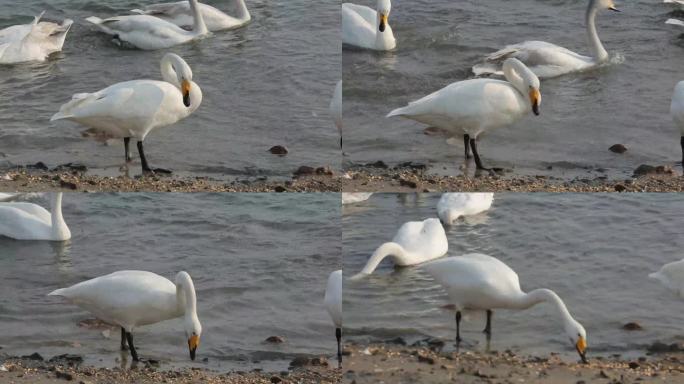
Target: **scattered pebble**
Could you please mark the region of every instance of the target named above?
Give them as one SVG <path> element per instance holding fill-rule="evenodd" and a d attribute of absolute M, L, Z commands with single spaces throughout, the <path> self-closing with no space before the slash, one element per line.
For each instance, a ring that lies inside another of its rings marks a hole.
<path fill-rule="evenodd" d="M 280 145 L 275 145 L 269 149 L 269 152 L 276 155 L 283 156 L 287 155 L 289 153 L 288 149 L 284 146 Z"/>
<path fill-rule="evenodd" d="M 627 151 L 627 147 L 622 144 L 614 144 L 608 149 L 613 152 L 621 154 Z"/>
<path fill-rule="evenodd" d="M 279 336 L 269 336 L 265 341 L 265 342 L 277 344 L 284 343 L 285 341 L 285 339 L 283 337 Z"/>

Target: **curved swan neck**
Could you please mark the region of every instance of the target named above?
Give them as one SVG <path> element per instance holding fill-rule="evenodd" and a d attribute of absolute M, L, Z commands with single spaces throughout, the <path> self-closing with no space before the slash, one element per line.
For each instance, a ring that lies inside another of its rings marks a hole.
<path fill-rule="evenodd" d="M 250 20 L 251 16 L 247 7 L 244 0 L 235 0 L 237 1 L 237 5 L 236 16 L 238 19 L 245 20 Z"/>
<path fill-rule="evenodd" d="M 522 292 L 518 299 L 514 304 L 514 309 L 526 309 L 542 302 L 547 302 L 555 306 L 564 322 L 566 323 L 573 319 L 562 299 L 553 291 L 549 289 L 537 289 L 527 293 Z"/>
<path fill-rule="evenodd" d="M 397 243 L 391 242 L 387 242 L 378 247 L 375 251 L 371 256 L 366 264 L 360 274 L 371 274 L 377 267 L 384 258 L 391 255 L 399 259 L 406 258 L 407 254 L 403 247 Z"/>
<path fill-rule="evenodd" d="M 179 308 L 186 317 L 192 316 L 196 317 L 196 292 L 191 277 L 185 272 L 179 272 L 176 278 L 175 285 L 176 283 L 176 290 Z"/>
<path fill-rule="evenodd" d="M 174 85 L 176 88 L 180 89 L 181 87 L 178 74 L 174 69 L 171 57 L 165 55 L 161 61 L 160 68 L 163 80 Z"/>
<path fill-rule="evenodd" d="M 502 70 L 507 81 L 513 85 L 518 91 L 524 95 L 526 95 L 528 91 L 528 81 L 524 77 L 526 68 L 521 67 L 523 64 L 516 60 L 509 60 L 511 59 L 505 61 L 503 65 Z"/>
<path fill-rule="evenodd" d="M 586 15 L 586 25 L 590 48 L 592 52 L 592 57 L 598 62 L 602 62 L 608 59 L 609 55 L 603 46 L 599 38 L 596 27 L 595 22 L 596 16 L 598 12 L 598 8 L 593 5 L 595 1 L 591 1 L 587 10 Z"/>
<path fill-rule="evenodd" d="M 70 233 L 68 228 L 63 218 L 62 211 L 62 193 L 61 192 L 57 193 L 53 193 L 50 198 L 51 218 L 51 225 L 53 237 L 57 239 L 65 239 L 70 237 Z"/>
<path fill-rule="evenodd" d="M 200 8 L 197 0 L 189 0 L 190 9 L 193 16 L 194 25 L 193 28 L 193 32 L 198 35 L 204 35 L 209 32 L 207 27 L 202 16 Z"/>

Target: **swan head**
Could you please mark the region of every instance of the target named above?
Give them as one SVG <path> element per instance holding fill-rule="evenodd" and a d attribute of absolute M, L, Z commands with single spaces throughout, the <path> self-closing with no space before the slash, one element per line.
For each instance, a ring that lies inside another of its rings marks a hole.
<path fill-rule="evenodd" d="M 605 9 L 617 12 L 621 12 L 620 11 L 616 6 L 613 0 L 591 0 L 590 4 L 590 8 Z"/>
<path fill-rule="evenodd" d="M 540 91 L 540 81 L 536 74 L 518 59 L 514 58 L 509 58 L 504 61 L 502 69 L 508 80 L 523 94 L 527 93 L 532 110 L 535 115 L 539 115 L 540 113 L 539 109 L 542 99 Z"/>
<path fill-rule="evenodd" d="M 391 9 L 391 0 L 378 0 L 376 10 L 377 10 L 378 20 L 379 25 L 378 28 L 380 32 L 384 32 L 388 24 L 388 20 Z"/>
<path fill-rule="evenodd" d="M 587 340 L 586 332 L 584 328 L 580 323 L 573 319 L 569 319 L 565 326 L 565 330 L 569 337 L 571 342 L 575 348 L 584 364 L 588 362 L 586 358 Z"/>
<path fill-rule="evenodd" d="M 167 53 L 162 60 L 162 67 L 166 64 L 168 64 L 176 77 L 176 81 L 182 93 L 184 106 L 191 107 L 191 101 L 190 94 L 193 76 L 191 68 L 179 55 L 172 53 Z M 162 68 L 162 74 L 164 72 L 164 68 Z"/>
<path fill-rule="evenodd" d="M 196 355 L 196 351 L 199 347 L 202 330 L 201 325 L 197 316 L 191 316 L 186 322 L 186 335 L 188 342 L 189 353 L 191 360 L 195 360 Z"/>
<path fill-rule="evenodd" d="M 535 115 L 539 115 L 540 113 L 539 108 L 541 104 L 541 94 L 539 90 L 539 86 L 529 85 L 529 97 L 532 108 L 532 110 Z"/>

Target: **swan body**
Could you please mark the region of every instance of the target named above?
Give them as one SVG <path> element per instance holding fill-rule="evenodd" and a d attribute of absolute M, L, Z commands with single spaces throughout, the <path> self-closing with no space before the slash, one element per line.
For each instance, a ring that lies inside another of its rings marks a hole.
<path fill-rule="evenodd" d="M 140 271 L 120 271 L 85 281 L 67 288 L 58 289 L 50 293 L 49 296 L 60 296 L 94 315 L 105 322 L 120 326 L 125 333 L 134 360 L 139 360 L 132 342 L 131 332 L 138 327 L 180 317 L 184 317 L 184 323 L 191 359 L 195 359 L 195 352 L 199 344 L 202 329 L 196 311 L 196 296 L 193 282 L 189 274 L 183 271 L 178 273 L 174 283 L 167 279 L 152 272 Z"/>
<path fill-rule="evenodd" d="M 250 22 L 251 16 L 245 4 L 244 0 L 237 0 L 238 7 L 236 16 L 231 16 L 212 6 L 205 4 L 199 4 L 199 9 L 208 30 L 212 32 L 217 31 L 239 28 Z M 146 15 L 157 17 L 183 28 L 188 28 L 193 26 L 194 21 L 192 12 L 189 1 L 177 1 L 179 2 L 151 4 L 141 9 L 135 9 L 130 12 Z"/>
<path fill-rule="evenodd" d="M 557 45 L 541 41 L 528 41 L 521 43 L 507 46 L 500 50 L 489 55 L 483 64 L 475 65 L 472 70 L 475 75 L 500 74 L 500 66 L 507 58 L 515 58 L 525 63 L 539 78 L 550 78 L 560 76 L 572 72 L 584 70 L 601 64 L 609 60 L 609 56 L 599 39 L 595 23 L 595 18 L 599 11 L 603 9 L 618 11 L 613 0 L 589 0 L 585 20 L 592 57 L 584 56 Z"/>
<path fill-rule="evenodd" d="M 357 203 L 362 202 L 368 200 L 373 193 L 357 192 L 352 193 L 350 192 L 343 192 L 342 195 L 342 204 L 344 205 Z"/>
<path fill-rule="evenodd" d="M 32 23 L 23 25 L 15 25 L 0 30 L 0 64 L 12 64 L 32 61 L 36 61 L 40 62 L 45 61 L 50 54 L 61 51 L 67 34 L 73 22 L 71 19 L 65 19 L 61 25 L 56 23 L 40 21 L 44 13 L 44 12 L 35 17 Z"/>
<path fill-rule="evenodd" d="M 450 225 L 460 217 L 465 216 L 477 215 L 490 209 L 493 201 L 494 193 L 443 193 L 437 205 L 438 215 L 443 224 Z"/>
<path fill-rule="evenodd" d="M 684 21 L 677 19 L 671 18 L 665 21 L 666 24 L 675 25 L 684 27 Z"/>
<path fill-rule="evenodd" d="M 62 193 L 52 193 L 50 199 L 50 212 L 37 204 L 22 202 L 0 203 L 0 235 L 18 240 L 34 240 L 65 241 L 71 239 L 71 234 L 69 229 L 63 218 L 61 206 L 62 200 Z"/>
<path fill-rule="evenodd" d="M 360 273 L 351 279 L 357 279 L 372 273 L 384 258 L 391 257 L 395 264 L 401 266 L 410 266 L 426 262 L 441 257 L 447 253 L 448 249 L 448 241 L 446 234 L 442 225 L 438 219 L 433 218 L 422 221 L 408 222 L 401 226 L 391 242 L 384 243 L 375 250 Z"/>
<path fill-rule="evenodd" d="M 420 266 L 428 273 L 446 290 L 450 300 L 457 310 L 457 339 L 460 340 L 459 328 L 460 318 L 460 312 L 464 310 L 479 310 L 488 311 L 488 320 L 487 329 L 491 334 L 491 309 L 506 309 L 521 310 L 529 308 L 539 303 L 546 302 L 554 306 L 559 315 L 565 331 L 582 359 L 586 362 L 586 332 L 582 325 L 573 318 L 561 298 L 550 289 L 537 289 L 527 293 L 521 291 L 518 275 L 508 266 L 496 258 L 487 255 L 474 253 L 456 257 L 450 257 L 430 262 Z"/>
<path fill-rule="evenodd" d="M 342 360 L 341 345 L 342 312 L 342 270 L 338 270 L 330 273 L 328 280 L 324 298 L 324 302 L 326 309 L 334 324 L 336 329 L 336 335 L 338 347 L 338 361 L 340 365 Z"/>
<path fill-rule="evenodd" d="M 340 147 L 342 147 L 342 123 L 343 125 L 342 116 L 342 79 L 336 85 L 334 91 L 332 100 L 329 107 L 330 113 L 337 128 L 340 136 Z"/>
<path fill-rule="evenodd" d="M 669 290 L 680 298 L 684 300 L 684 259 L 679 261 L 665 264 L 659 271 L 649 274 L 649 278 L 657 280 Z"/>
<path fill-rule="evenodd" d="M 192 30 L 188 31 L 170 22 L 160 18 L 148 15 L 132 15 L 111 17 L 105 20 L 92 16 L 85 19 L 95 25 L 103 32 L 114 36 L 121 41 L 143 50 L 154 50 L 167 48 L 201 38 L 209 33 L 198 6 L 197 0 L 189 0 L 194 22 Z"/>
<path fill-rule="evenodd" d="M 192 81 L 192 71 L 185 61 L 177 54 L 167 53 L 161 61 L 161 70 L 164 81 L 148 80 L 135 80 L 118 83 L 96 92 L 75 94 L 71 101 L 61 106 L 60 110 L 50 119 L 53 121 L 66 119 L 88 127 L 97 133 L 113 138 L 123 138 L 126 144 L 126 160 L 129 161 L 128 139 L 133 138 L 138 139 L 138 147 L 144 172 L 151 172 L 142 149 L 142 143 L 152 130 L 171 125 L 189 116 L 198 108 L 202 100 L 202 92 L 198 85 Z"/>
<path fill-rule="evenodd" d="M 540 84 L 538 77 L 518 59 L 511 58 L 504 61 L 503 70 L 507 81 L 492 79 L 472 79 L 453 83 L 404 107 L 391 111 L 386 117 L 401 116 L 444 130 L 452 135 L 464 135 L 467 156 L 469 144 L 472 148 L 478 168 L 485 169 L 480 160 L 475 141 L 481 133 L 494 129 L 510 125 L 520 120 L 531 111 L 538 116 L 541 103 Z"/>
<path fill-rule="evenodd" d="M 684 81 L 680 81 L 676 86 L 673 93 L 670 110 L 672 118 L 675 124 L 679 128 L 680 134 L 680 145 L 682 152 L 682 163 L 684 167 Z"/>
<path fill-rule="evenodd" d="M 342 3 L 342 42 L 346 44 L 362 48 L 383 51 L 393 50 L 396 46 L 396 41 L 394 37 L 392 29 L 389 24 L 388 20 L 391 9 L 391 4 L 390 0 L 378 0 L 376 10 L 374 10 L 368 7 L 351 3 Z"/>

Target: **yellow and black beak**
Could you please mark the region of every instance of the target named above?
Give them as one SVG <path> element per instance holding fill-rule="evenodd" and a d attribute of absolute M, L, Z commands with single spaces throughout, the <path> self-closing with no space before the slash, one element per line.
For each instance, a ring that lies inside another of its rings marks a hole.
<path fill-rule="evenodd" d="M 181 83 L 181 89 L 183 97 L 183 102 L 186 107 L 190 107 L 190 82 L 187 80 L 183 79 Z"/>
<path fill-rule="evenodd" d="M 615 5 L 611 5 L 608 9 L 615 12 L 621 12 L 620 10 L 615 7 Z"/>
<path fill-rule="evenodd" d="M 580 337 L 576 344 L 576 349 L 583 363 L 587 365 L 588 361 L 586 358 L 586 351 L 587 345 L 586 340 L 582 337 Z"/>
<path fill-rule="evenodd" d="M 388 22 L 388 17 L 386 14 L 382 14 L 381 12 L 380 17 L 379 30 L 380 32 L 384 32 L 386 28 L 386 26 Z"/>
<path fill-rule="evenodd" d="M 195 361 L 196 351 L 199 345 L 199 336 L 195 335 L 192 335 L 188 340 L 189 351 L 191 360 Z"/>
<path fill-rule="evenodd" d="M 529 93 L 530 103 L 531 101 L 532 110 L 535 115 L 540 115 L 539 108 L 541 101 L 541 95 L 539 90 L 535 88 L 531 88 Z"/>

